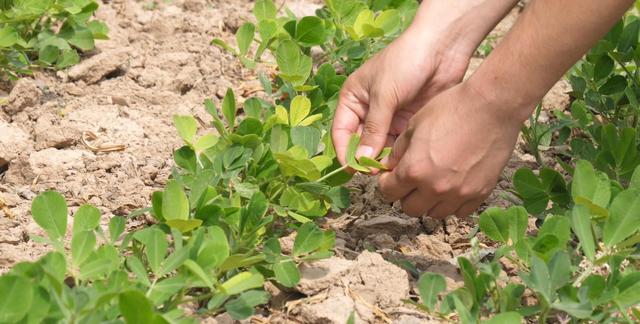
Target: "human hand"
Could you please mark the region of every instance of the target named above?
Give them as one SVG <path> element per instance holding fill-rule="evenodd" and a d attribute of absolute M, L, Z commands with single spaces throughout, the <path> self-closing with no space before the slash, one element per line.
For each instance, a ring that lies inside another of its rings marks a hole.
<path fill-rule="evenodd" d="M 443 218 L 450 215 L 466 216 L 472 213 L 488 196 L 495 186 L 501 172 L 511 156 L 522 122 L 508 114 L 504 113 L 503 106 L 498 108 L 486 99 L 487 97 L 472 88 L 466 83 L 462 83 L 442 93 L 434 98 L 412 118 L 406 130 L 397 140 L 387 163 L 392 171 L 380 175 L 379 187 L 386 200 L 393 201 L 400 200 L 404 213 L 417 217 L 425 214 L 434 218 Z"/>
<path fill-rule="evenodd" d="M 376 156 L 383 147 L 391 145 L 397 136 L 404 131 L 409 120 L 434 95 L 460 82 L 467 67 L 470 58 L 468 54 L 443 50 L 417 43 L 410 32 L 401 36 L 382 51 L 368 61 L 348 78 L 341 91 L 338 105 L 336 110 L 332 133 L 338 159 L 344 165 L 348 142 L 352 134 L 362 132 L 362 139 L 357 156 Z"/>
<path fill-rule="evenodd" d="M 397 136 L 405 130 L 409 119 L 435 95 L 457 84 L 462 80 L 471 56 L 484 37 L 517 1 L 513 0 L 473 0 L 457 2 L 433 0 L 423 2 L 412 26 L 386 48 L 367 62 L 347 79 L 343 87 L 335 115 L 332 133 L 334 144 L 339 161 L 344 165 L 348 143 L 353 133 L 362 133 L 360 145 L 356 156 L 374 157 L 386 146 L 391 145 Z"/>

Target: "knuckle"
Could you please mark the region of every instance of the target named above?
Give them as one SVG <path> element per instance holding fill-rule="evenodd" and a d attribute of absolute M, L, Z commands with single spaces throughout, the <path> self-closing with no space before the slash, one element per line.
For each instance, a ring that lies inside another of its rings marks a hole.
<path fill-rule="evenodd" d="M 412 206 L 406 205 L 405 203 L 401 203 L 401 207 L 404 213 L 409 216 L 414 217 L 419 217 L 421 216 L 423 212 L 419 210 Z"/>
<path fill-rule="evenodd" d="M 400 175 L 402 180 L 411 181 L 418 181 L 423 177 L 424 173 L 423 169 L 421 166 L 417 165 L 412 165 L 403 169 Z"/>
<path fill-rule="evenodd" d="M 437 181 L 432 185 L 432 189 L 435 194 L 439 195 L 443 195 L 450 192 L 454 186 L 453 186 L 451 182 L 447 181 Z"/>
<path fill-rule="evenodd" d="M 383 132 L 384 127 L 379 123 L 375 121 L 370 120 L 366 120 L 363 126 L 363 133 L 368 134 L 378 134 Z"/>

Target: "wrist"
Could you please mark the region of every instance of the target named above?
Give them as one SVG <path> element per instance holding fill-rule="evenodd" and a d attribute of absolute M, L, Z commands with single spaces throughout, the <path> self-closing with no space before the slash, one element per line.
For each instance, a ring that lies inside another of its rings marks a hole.
<path fill-rule="evenodd" d="M 482 106 L 486 108 L 486 112 L 505 125 L 511 125 L 519 127 L 527 120 L 539 99 L 506 83 L 503 79 L 496 74 L 493 74 L 486 69 L 483 71 L 478 71 L 467 80 L 462 83 L 469 95 L 470 100 L 478 100 L 482 102 Z"/>
<path fill-rule="evenodd" d="M 419 41 L 432 46 L 436 46 L 437 50 L 464 55 L 471 57 L 478 46 L 503 17 L 517 4 L 518 0 L 445 0 L 426 0 L 421 4 L 414 20 L 406 33 L 415 41 Z"/>

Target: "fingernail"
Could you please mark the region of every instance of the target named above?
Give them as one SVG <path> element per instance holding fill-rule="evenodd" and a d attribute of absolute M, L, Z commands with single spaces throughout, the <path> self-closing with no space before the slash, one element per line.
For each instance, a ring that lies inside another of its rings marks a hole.
<path fill-rule="evenodd" d="M 356 152 L 356 158 L 359 158 L 364 156 L 367 157 L 371 158 L 373 153 L 373 148 L 369 146 L 364 145 L 359 147 L 358 148 Z"/>

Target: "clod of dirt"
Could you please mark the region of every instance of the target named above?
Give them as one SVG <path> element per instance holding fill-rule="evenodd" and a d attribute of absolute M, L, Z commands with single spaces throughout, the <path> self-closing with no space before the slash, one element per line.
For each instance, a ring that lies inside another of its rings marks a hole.
<path fill-rule="evenodd" d="M 68 123 L 64 124 L 60 124 L 58 117 L 51 113 L 45 113 L 38 118 L 34 128 L 35 142 L 35 148 L 38 150 L 48 148 L 65 148 L 73 145 L 77 142 L 81 135 L 81 132 L 75 127 L 69 127 Z"/>
<path fill-rule="evenodd" d="M 419 225 L 419 219 L 415 218 L 404 218 L 388 215 L 382 215 L 366 220 L 358 220 L 353 225 L 352 235 L 355 237 L 360 238 L 366 237 L 372 234 L 378 235 L 384 233 L 396 238 L 402 235 L 415 235 L 420 226 Z"/>
<path fill-rule="evenodd" d="M 335 257 L 306 265 L 301 268 L 301 280 L 296 289 L 308 295 L 316 294 L 302 301 L 299 307 L 294 310 L 305 323 L 345 323 L 350 315 L 355 311 L 358 322 L 373 322 L 378 317 L 387 317 L 386 312 L 402 305 L 402 300 L 407 298 L 410 287 L 407 273 L 398 267 L 384 260 L 380 254 L 363 251 L 355 261 L 346 260 Z"/>
<path fill-rule="evenodd" d="M 9 115 L 13 115 L 22 111 L 26 108 L 35 106 L 39 104 L 43 94 L 34 81 L 27 78 L 25 78 L 18 81 L 13 88 L 9 95 L 5 110 Z"/>
<path fill-rule="evenodd" d="M 345 276 L 352 271 L 355 263 L 352 261 L 336 257 L 332 257 L 332 258 L 320 260 L 316 262 L 308 264 L 304 264 L 300 267 L 301 279 L 296 289 L 303 294 L 310 295 L 316 294 L 327 289 L 336 283 L 340 278 Z"/>
<path fill-rule="evenodd" d="M 182 6 L 184 10 L 194 12 L 200 12 L 206 8 L 207 2 L 206 0 L 185 0 Z"/>
<path fill-rule="evenodd" d="M 94 56 L 83 61 L 69 70 L 68 75 L 69 79 L 73 81 L 82 80 L 89 84 L 93 84 L 98 82 L 104 78 L 115 73 L 126 70 L 130 54 L 130 48 L 121 48 L 107 51 Z"/>
<path fill-rule="evenodd" d="M 6 122 L 0 119 L 0 169 L 5 169 L 9 163 L 15 159 L 20 153 L 30 148 L 30 140 L 28 134 L 21 129 Z"/>

